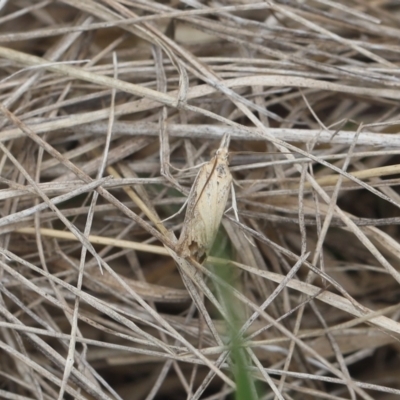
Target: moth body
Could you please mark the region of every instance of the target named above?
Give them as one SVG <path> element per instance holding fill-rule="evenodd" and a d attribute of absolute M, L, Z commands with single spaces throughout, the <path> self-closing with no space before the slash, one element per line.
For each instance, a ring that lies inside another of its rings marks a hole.
<path fill-rule="evenodd" d="M 206 164 L 201 167 L 199 171 L 189 195 L 187 209 L 181 234 L 178 243 L 178 248 L 181 256 L 186 257 L 190 256 L 200 263 L 204 262 L 212 246 L 219 228 L 226 206 L 232 182 L 232 176 L 229 170 L 228 161 L 228 151 L 227 147 L 220 147 L 213 158 Z"/>

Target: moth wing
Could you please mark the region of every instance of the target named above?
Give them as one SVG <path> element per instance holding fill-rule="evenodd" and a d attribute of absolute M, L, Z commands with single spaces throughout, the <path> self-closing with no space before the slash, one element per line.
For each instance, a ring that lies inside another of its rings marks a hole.
<path fill-rule="evenodd" d="M 204 260 L 213 243 L 224 213 L 229 194 L 232 177 L 230 173 L 226 159 L 222 159 L 216 156 L 200 169 L 189 196 L 189 201 L 182 231 L 179 239 L 179 243 L 184 253 L 189 254 L 195 257 L 201 262 Z"/>
<path fill-rule="evenodd" d="M 226 162 L 218 162 L 214 169 L 212 176 L 209 180 L 201 198 L 199 199 L 197 209 L 205 226 L 204 233 L 204 242 L 208 251 L 213 243 L 221 222 L 229 195 L 232 178 L 227 165 Z"/>
<path fill-rule="evenodd" d="M 204 222 L 199 215 L 197 208 L 198 201 L 201 197 L 208 179 L 211 169 L 207 168 L 212 161 L 202 167 L 199 171 L 194 182 L 191 190 L 189 194 L 189 198 L 183 226 L 179 239 L 178 244 L 185 252 L 185 247 L 190 248 L 194 242 L 199 248 L 204 248 L 203 244 L 205 239 L 202 234 L 205 230 Z"/>

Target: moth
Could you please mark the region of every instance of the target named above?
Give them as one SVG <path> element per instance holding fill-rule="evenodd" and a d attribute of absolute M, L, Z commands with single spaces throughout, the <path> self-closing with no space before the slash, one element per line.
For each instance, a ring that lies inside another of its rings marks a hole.
<path fill-rule="evenodd" d="M 187 210 L 185 215 L 184 224 L 178 242 L 178 252 L 181 257 L 192 257 L 201 264 L 206 258 L 212 246 L 219 228 L 225 209 L 231 188 L 232 180 L 232 176 L 229 170 L 228 151 L 230 136 L 226 135 L 222 138 L 220 146 L 211 160 L 200 168 L 188 197 Z"/>

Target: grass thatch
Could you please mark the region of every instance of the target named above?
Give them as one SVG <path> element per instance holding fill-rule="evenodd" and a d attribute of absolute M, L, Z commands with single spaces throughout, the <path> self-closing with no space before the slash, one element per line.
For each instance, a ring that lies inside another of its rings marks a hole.
<path fill-rule="evenodd" d="M 399 184 L 400 4 L 396 0 L 182 1 L 125 0 L 2 0 L 0 19 L 0 172 L 0 255 L 0 399 L 234 399 L 395 399 L 400 395 L 400 306 Z M 185 212 L 166 220 L 183 206 L 200 164 L 210 159 L 225 132 L 231 135 L 230 153 L 239 221 L 235 218 L 231 199 L 211 256 L 204 265 L 180 257 L 175 251 Z"/>

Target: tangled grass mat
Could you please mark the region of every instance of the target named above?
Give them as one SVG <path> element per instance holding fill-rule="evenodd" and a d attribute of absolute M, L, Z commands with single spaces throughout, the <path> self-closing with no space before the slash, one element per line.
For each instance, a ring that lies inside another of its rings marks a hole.
<path fill-rule="evenodd" d="M 0 0 L 0 399 L 94 399 L 155 400 L 168 399 L 397 399 L 400 394 L 400 247 L 399 243 L 400 111 L 400 2 L 393 0 L 269 0 L 265 1 L 211 0 L 57 0 Z M 212 160 L 222 138 L 229 138 L 229 169 L 233 179 L 227 202 L 216 180 L 217 166 L 200 186 L 194 178 Z M 195 243 L 215 243 L 202 260 L 188 241 L 184 241 L 194 212 L 199 223 L 191 224 Z"/>

